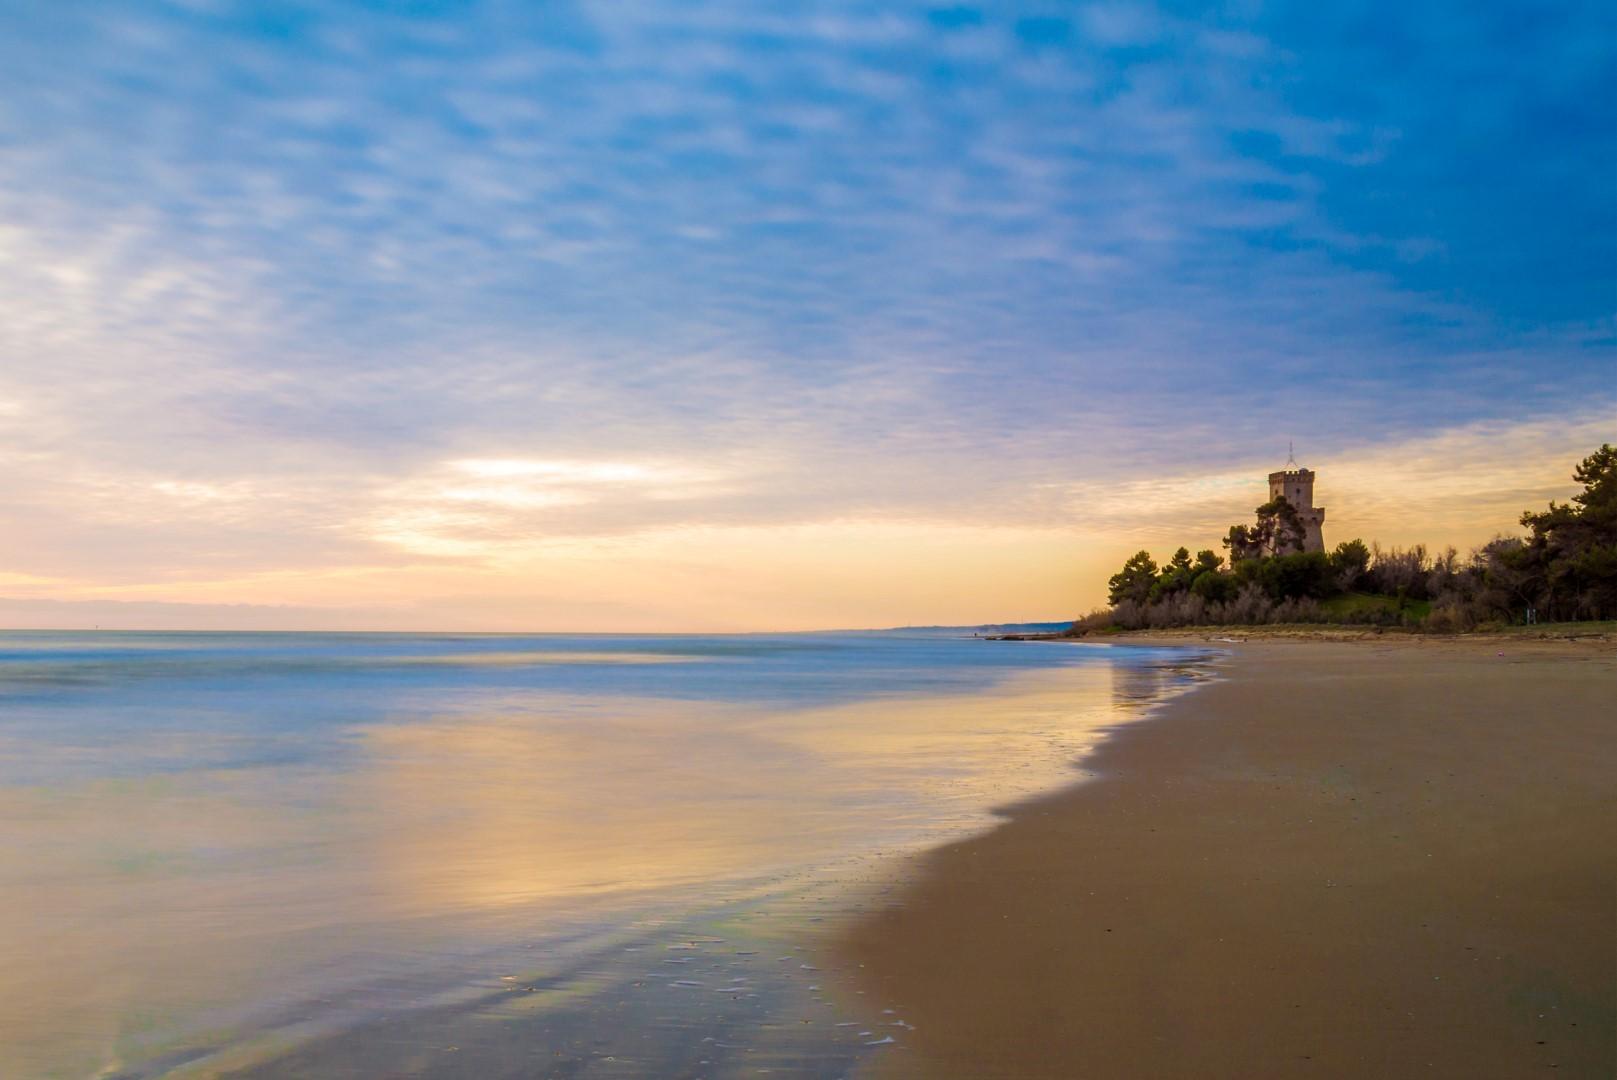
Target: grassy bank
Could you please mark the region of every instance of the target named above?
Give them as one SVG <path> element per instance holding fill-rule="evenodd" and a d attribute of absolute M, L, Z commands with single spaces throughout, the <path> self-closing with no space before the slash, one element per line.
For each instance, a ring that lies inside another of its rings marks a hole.
<path fill-rule="evenodd" d="M 1320 603 L 1320 608 L 1331 622 L 1350 623 L 1372 623 L 1383 617 L 1396 622 L 1409 621 L 1424 622 L 1431 612 L 1431 601 L 1402 599 L 1394 596 L 1378 595 L 1362 592 L 1351 592 L 1329 598 Z"/>

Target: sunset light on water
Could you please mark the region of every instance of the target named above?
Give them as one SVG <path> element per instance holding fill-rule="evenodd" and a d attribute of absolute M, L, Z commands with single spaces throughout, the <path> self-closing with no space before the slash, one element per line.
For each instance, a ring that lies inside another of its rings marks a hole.
<path fill-rule="evenodd" d="M 1617 1050 L 1617 160 L 1617 5 L 1610 1 L 992 0 L 0 0 L 0 1080 L 1509 1080 L 1542 1075 L 1610 1080 Z"/>

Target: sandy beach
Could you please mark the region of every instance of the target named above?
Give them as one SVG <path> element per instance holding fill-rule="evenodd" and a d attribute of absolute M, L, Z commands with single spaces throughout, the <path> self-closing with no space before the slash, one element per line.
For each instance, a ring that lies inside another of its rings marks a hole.
<path fill-rule="evenodd" d="M 1219 681 L 1169 703 L 1155 719 L 1123 729 L 1083 764 L 1094 780 L 1013 809 L 998 830 L 932 852 L 894 905 L 858 923 L 841 947 L 865 994 L 901 1009 L 916 1029 L 873 1072 L 882 1077 L 1608 1077 L 1617 1072 L 1617 649 L 1609 642 L 1390 639 L 1369 641 L 1254 641 L 1232 647 Z"/>

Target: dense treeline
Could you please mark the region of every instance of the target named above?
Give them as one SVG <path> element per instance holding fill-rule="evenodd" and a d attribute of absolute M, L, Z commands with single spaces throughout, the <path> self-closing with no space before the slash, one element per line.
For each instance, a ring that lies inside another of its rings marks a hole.
<path fill-rule="evenodd" d="M 1224 541 L 1230 560 L 1210 549 L 1193 556 L 1183 546 L 1161 567 L 1146 550 L 1136 553 L 1109 581 L 1109 607 L 1077 622 L 1074 631 L 1111 627 L 1131 629 L 1202 625 L 1321 622 L 1421 625 L 1434 630 L 1465 630 L 1480 624 L 1617 618 L 1617 448 L 1604 444 L 1575 468 L 1573 476 L 1584 488 L 1571 502 L 1521 516 L 1527 536 L 1499 537 L 1462 559 L 1452 547 L 1434 556 L 1423 547 L 1387 549 L 1350 539 L 1330 552 L 1263 554 L 1298 546 L 1292 535 L 1295 513 L 1283 498 L 1259 508 L 1257 526 L 1233 526 Z"/>

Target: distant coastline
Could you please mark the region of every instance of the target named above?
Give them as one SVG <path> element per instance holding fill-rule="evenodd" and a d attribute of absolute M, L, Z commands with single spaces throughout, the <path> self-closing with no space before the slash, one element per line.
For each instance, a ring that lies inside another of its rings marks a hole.
<path fill-rule="evenodd" d="M 1007 633 L 990 636 L 992 641 L 1065 641 L 1112 642 L 1134 644 L 1228 643 L 1249 640 L 1279 640 L 1333 642 L 1422 637 L 1478 639 L 1505 641 L 1566 641 L 1617 642 L 1617 620 L 1510 626 L 1497 625 L 1476 627 L 1463 631 L 1440 631 L 1418 626 L 1379 627 L 1344 624 L 1235 624 L 1131 630 L 1116 628 L 1069 628 L 1060 632 Z"/>
<path fill-rule="evenodd" d="M 1355 625 L 1451 632 L 1617 619 L 1617 447 L 1605 443 L 1573 467 L 1571 476 L 1583 489 L 1566 503 L 1523 512 L 1519 520 L 1527 536 L 1500 535 L 1463 558 L 1453 547 L 1436 554 L 1419 545 L 1403 550 L 1351 539 L 1326 552 L 1320 532 L 1324 511 L 1312 505 L 1314 472 L 1294 469 L 1269 475 L 1271 500 L 1256 509 L 1256 524 L 1231 526 L 1222 543 L 1228 557 L 1208 548 L 1194 554 L 1180 546 L 1161 567 L 1146 549 L 1135 553 L 1108 581 L 1108 606 L 1076 620 L 1070 633 L 1301 624 Z"/>

